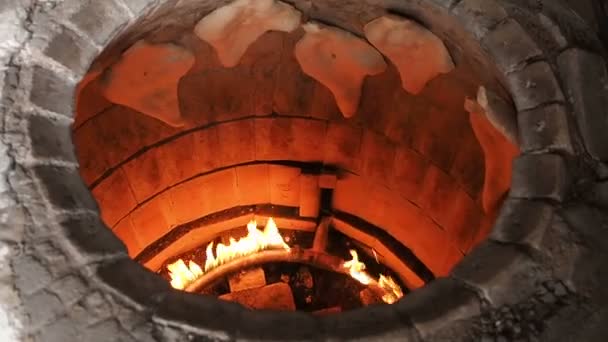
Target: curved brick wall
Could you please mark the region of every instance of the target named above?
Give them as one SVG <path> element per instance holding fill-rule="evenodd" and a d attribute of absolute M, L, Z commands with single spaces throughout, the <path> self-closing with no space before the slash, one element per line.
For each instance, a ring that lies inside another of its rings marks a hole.
<path fill-rule="evenodd" d="M 523 154 L 514 161 L 511 189 L 488 239 L 470 252 L 447 277 L 440 278 L 393 305 L 372 307 L 332 317 L 321 318 L 295 313 L 252 312 L 214 299 L 172 291 L 165 282 L 130 260 L 124 247 L 100 220 L 94 200 L 80 179 L 71 137 L 74 89 L 90 63 L 125 27 L 138 28 L 117 44 L 128 46 L 137 40 L 137 30 L 164 30 L 152 20 L 164 17 L 171 26 L 189 25 L 223 1 L 199 1 L 195 11 L 190 2 L 135 1 L 64 1 L 59 3 L 33 1 L 26 6 L 14 1 L 8 28 L 15 41 L 0 58 L 9 67 L 2 71 L 0 96 L 4 115 L 1 145 L 2 258 L 8 258 L 11 268 L 1 267 L 1 314 L 20 319 L 21 327 L 12 321 L 10 328 L 17 334 L 39 341 L 89 341 L 124 340 L 149 341 L 220 340 L 276 340 L 461 341 L 480 340 L 603 341 L 607 317 L 605 289 L 608 283 L 603 270 L 608 251 L 605 230 L 607 202 L 606 188 L 608 154 L 605 116 L 606 64 L 600 43 L 582 19 L 554 1 L 521 2 L 516 0 L 406 1 L 325 1 L 297 4 L 308 17 L 328 21 L 356 32 L 367 19 L 385 8 L 417 18 L 443 37 L 463 42 L 463 48 L 497 66 L 499 77 L 515 101 Z M 113 63 L 102 56 L 94 69 Z M 564 136 L 570 136 L 571 146 L 564 145 Z M 485 52 L 474 49 L 478 43 Z M 361 7 L 372 2 L 373 8 Z"/>
<path fill-rule="evenodd" d="M 494 78 L 492 69 L 475 67 L 475 54 L 466 51 L 462 43 L 451 48 L 458 68 L 432 80 L 420 94 L 412 95 L 402 89 L 398 72 L 392 64 L 385 72 L 365 79 L 358 111 L 351 120 L 342 117 L 330 90 L 304 73 L 294 56 L 294 45 L 303 35 L 302 28 L 292 33 L 267 32 L 251 45 L 235 68 L 223 68 L 213 47 L 195 36 L 191 26 L 140 34 L 139 38 L 158 44 L 174 44 L 194 53 L 194 64 L 176 85 L 180 111 L 187 124 L 179 129 L 125 106 L 112 103 L 102 91 L 110 81 L 107 70 L 120 61 L 118 46 L 103 53 L 95 68 L 81 83 L 74 125 L 74 138 L 81 174 L 98 202 L 104 221 L 126 244 L 133 257 L 176 227 L 207 215 L 236 206 L 267 203 L 300 207 L 299 169 L 267 165 L 246 168 L 247 163 L 288 161 L 321 163 L 345 173 L 336 184 L 333 207 L 383 228 L 409 248 L 437 275 L 444 275 L 478 242 L 486 236 L 496 213 L 484 211 L 482 204 L 486 159 L 464 108 L 465 98 L 475 98 L 478 86 L 483 85 L 504 92 Z M 495 188 L 493 201 L 499 201 L 508 189 L 511 173 L 489 174 L 493 178 L 507 178 Z M 500 156 L 509 140 L 501 137 L 497 144 L 487 147 L 490 154 Z M 282 197 L 276 194 L 286 182 L 292 183 Z M 183 193 L 195 194 L 191 204 L 185 204 Z M 501 159 L 509 166 L 511 157 L 506 153 Z"/>

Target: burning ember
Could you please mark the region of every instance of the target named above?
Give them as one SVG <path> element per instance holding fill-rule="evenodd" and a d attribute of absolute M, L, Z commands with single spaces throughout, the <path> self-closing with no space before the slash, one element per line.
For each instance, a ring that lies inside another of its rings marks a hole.
<path fill-rule="evenodd" d="M 230 237 L 230 242 L 227 246 L 221 243 L 217 245 L 214 252 L 214 245 L 212 241 L 206 248 L 206 258 L 204 269 L 200 267 L 197 263 L 191 261 L 187 264 L 181 259 L 167 266 L 171 280 L 171 285 L 177 289 L 184 289 L 193 282 L 211 270 L 233 260 L 256 253 L 263 250 L 276 249 L 290 249 L 281 236 L 273 219 L 269 218 L 266 226 L 263 231 L 257 228 L 257 224 L 255 220 L 250 221 L 247 225 L 248 235 L 238 240 Z"/>
<path fill-rule="evenodd" d="M 347 261 L 343 264 L 343 267 L 349 270 L 350 276 L 364 285 L 373 286 L 381 289 L 384 293 L 382 299 L 385 303 L 391 304 L 403 297 L 403 292 L 399 285 L 389 276 L 380 275 L 379 279 L 377 280 L 372 277 L 365 271 L 366 267 L 364 263 L 360 262 L 356 250 L 349 250 L 353 260 Z"/>
<path fill-rule="evenodd" d="M 284 241 L 273 219 L 269 218 L 264 230 L 259 230 L 254 219 L 247 224 L 247 235 L 239 239 L 230 238 L 228 245 L 220 243 L 216 245 L 212 242 L 207 245 L 205 254 L 206 257 L 204 267 L 191 260 L 186 263 L 182 258 L 168 265 L 171 286 L 177 289 L 184 290 L 211 271 L 234 260 L 255 254 L 262 251 L 273 250 L 285 250 L 289 252 L 290 248 Z M 381 275 L 376 279 L 366 272 L 366 265 L 360 261 L 356 250 L 349 250 L 353 260 L 344 262 L 341 267 L 354 279 L 378 293 L 379 297 L 385 302 L 391 304 L 403 297 L 403 292 L 397 283 L 389 276 Z"/>

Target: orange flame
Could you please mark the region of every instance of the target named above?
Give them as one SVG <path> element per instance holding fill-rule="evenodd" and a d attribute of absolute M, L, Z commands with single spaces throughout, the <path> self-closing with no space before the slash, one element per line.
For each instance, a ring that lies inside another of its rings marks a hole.
<path fill-rule="evenodd" d="M 226 263 L 239 258 L 250 255 L 263 250 L 284 248 L 288 250 L 289 246 L 283 240 L 273 219 L 269 218 L 266 227 L 262 230 L 257 230 L 257 224 L 255 220 L 250 221 L 247 225 L 248 234 L 244 237 L 237 240 L 231 237 L 228 246 L 221 243 L 217 245 L 214 252 L 214 245 L 212 241 L 206 248 L 206 261 L 203 270 L 199 265 L 191 260 L 186 267 L 185 262 L 181 259 L 167 266 L 171 280 L 172 287 L 179 289 L 184 289 L 206 273 L 215 268 Z"/>
<path fill-rule="evenodd" d="M 351 260 L 344 262 L 343 267 L 349 270 L 350 276 L 364 285 L 371 285 L 376 286 L 384 291 L 385 294 L 382 296 L 382 300 L 386 303 L 391 304 L 403 297 L 403 293 L 400 287 L 390 276 L 380 275 L 378 280 L 375 279 L 366 272 L 365 271 L 366 267 L 364 263 L 360 262 L 356 250 L 349 250 L 353 260 Z"/>

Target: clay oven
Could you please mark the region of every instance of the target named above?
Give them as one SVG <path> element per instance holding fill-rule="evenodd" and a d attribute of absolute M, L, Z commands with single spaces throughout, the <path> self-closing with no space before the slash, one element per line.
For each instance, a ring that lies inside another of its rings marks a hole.
<path fill-rule="evenodd" d="M 581 90 L 583 83 L 606 94 L 606 71 L 601 43 L 576 14 L 556 5 L 511 4 L 518 1 L 310 1 L 246 0 L 224 1 L 66 1 L 53 5 L 36 4 L 33 13 L 57 16 L 46 31 L 35 26 L 19 61 L 29 68 L 12 68 L 8 79 L 6 133 L 27 127 L 27 147 L 10 133 L 6 138 L 13 166 L 24 180 L 11 182 L 32 228 L 50 224 L 58 230 L 46 236 L 37 228 L 23 231 L 35 241 L 13 268 L 39 274 L 40 282 L 24 282 L 23 297 L 78 308 L 48 315 L 29 312 L 32 335 L 44 341 L 59 314 L 71 325 L 80 311 L 84 328 L 75 323 L 74 336 L 104 336 L 106 330 L 118 340 L 322 340 L 435 341 L 450 336 L 464 341 L 469 337 L 520 338 L 539 335 L 546 331 L 531 323 L 500 328 L 483 323 L 499 321 L 503 307 L 540 302 L 550 320 L 576 296 L 575 282 L 569 281 L 577 256 L 551 249 L 565 239 L 562 204 L 577 196 L 576 185 L 605 177 L 607 123 L 598 119 L 607 99 Z M 32 183 L 43 200 L 23 199 Z M 63 290 L 82 287 L 72 299 Z M 548 293 L 557 298 L 552 301 L 539 300 Z M 594 180 L 574 183 L 576 177 Z"/>

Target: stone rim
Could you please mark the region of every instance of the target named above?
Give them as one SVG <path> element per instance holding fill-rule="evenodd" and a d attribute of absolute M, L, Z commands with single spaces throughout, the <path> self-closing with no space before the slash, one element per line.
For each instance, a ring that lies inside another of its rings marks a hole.
<path fill-rule="evenodd" d="M 62 154 L 49 159 L 33 157 L 28 149 L 14 149 L 10 150 L 17 169 L 22 170 L 24 174 L 12 173 L 13 195 L 16 199 L 30 191 L 33 198 L 43 198 L 42 204 L 25 205 L 36 225 L 41 227 L 45 224 L 38 219 L 47 216 L 31 214 L 37 212 L 47 212 L 56 217 L 64 216 L 70 211 L 76 211 L 90 219 L 89 229 L 85 239 L 90 239 L 91 234 L 107 230 L 99 220 L 87 188 L 79 181 L 74 180 L 74 173 L 77 167 L 74 160 L 70 157 Z M 8 70 L 9 74 L 18 73 L 17 84 L 33 82 L 32 92 L 28 97 L 31 101 L 34 113 L 41 113 L 61 123 L 65 123 L 71 119 L 61 115 L 73 113 L 73 109 L 71 105 L 73 96 L 69 93 L 55 94 L 63 99 L 63 104 L 44 103 L 43 99 L 35 97 L 38 73 L 36 66 L 43 68 L 45 75 L 45 80 L 57 84 L 59 88 L 75 89 L 75 81 L 82 72 L 80 67 L 72 70 L 57 64 L 51 57 L 34 55 L 38 57 L 32 62 L 20 61 L 18 55 L 16 61 L 25 67 Z M 136 297 L 144 294 L 162 298 L 160 303 L 165 303 L 173 297 L 180 297 L 182 293 L 176 293 L 159 284 L 154 284 L 151 289 L 141 291 L 136 296 L 129 294 L 128 290 L 133 288 L 132 284 L 116 284 L 106 281 L 106 285 L 126 300 L 135 302 L 154 312 L 164 304 L 152 303 L 142 303 Z M 91 251 L 97 248 L 105 250 L 107 246 L 95 238 L 91 246 L 81 246 L 87 252 L 85 257 L 79 256 L 79 260 L 85 260 L 88 265 L 99 263 L 104 264 L 117 259 L 123 262 L 126 273 L 134 272 L 139 266 L 134 262 L 130 262 L 125 253 L 121 253 L 119 247 L 111 256 L 105 255 L 99 256 Z M 553 192 L 549 195 L 543 195 L 545 188 L 523 195 L 518 191 L 513 198 L 522 198 L 545 201 L 552 205 L 563 200 L 566 189 L 567 181 L 555 185 L 558 196 Z M 146 13 L 148 6 L 154 6 L 158 5 L 157 1 L 152 1 L 147 4 L 143 1 L 121 2 L 117 1 L 112 3 L 117 10 L 123 11 L 126 15 L 122 17 L 131 20 L 138 15 L 124 9 L 130 8 L 140 14 Z M 179 325 L 186 324 L 191 326 L 194 331 L 211 331 L 215 330 L 202 321 L 194 322 L 180 319 L 178 315 L 166 314 L 170 317 L 160 314 L 157 321 L 171 325 L 170 321 L 175 322 Z M 533 167 L 539 164 L 539 160 L 546 158 L 551 158 L 562 164 L 565 159 L 573 157 L 567 152 L 557 154 L 546 154 L 540 151 L 533 154 L 524 154 L 522 158 Z M 7 141 L 18 139 L 21 134 L 23 124 L 20 120 L 25 120 L 20 113 L 12 113 L 20 118 L 5 125 L 3 135 L 7 137 Z M 475 1 L 445 1 L 433 0 L 438 3 L 438 9 L 447 10 L 446 5 L 458 19 L 465 22 L 470 19 L 469 14 L 452 10 L 457 7 Z M 545 99 L 533 94 L 532 98 L 539 100 L 533 103 L 533 107 L 518 106 L 520 114 L 530 109 L 539 108 L 556 103 L 567 104 L 563 97 L 552 97 Z M 100 37 L 92 40 L 95 45 L 94 50 L 98 51 L 101 44 L 105 44 L 111 36 L 115 35 L 126 23 L 122 21 L 114 24 L 109 32 L 100 32 Z M 237 338 L 245 340 L 258 338 L 254 332 L 233 332 L 234 326 L 230 321 L 221 323 L 226 324 L 226 331 L 233 331 L 227 335 L 220 338 L 228 339 Z M 409 320 L 392 313 L 393 308 L 388 307 L 373 309 L 399 323 L 392 327 L 401 327 L 402 322 Z M 10 101 L 15 98 L 21 98 L 24 94 L 22 89 L 9 89 L 3 96 L 3 106 L 7 98 L 11 109 Z M 221 304 L 229 313 L 230 317 L 243 317 L 251 314 L 241 309 L 230 305 Z M 58 198 L 53 198 L 59 191 L 55 188 L 48 188 L 50 178 L 54 178 L 54 184 L 59 178 L 63 184 L 59 184 L 65 193 Z M 529 92 L 521 88 L 521 83 L 506 81 L 510 86 L 511 93 L 515 95 L 521 92 L 525 96 Z M 377 337 L 386 332 L 387 326 L 370 328 L 365 332 Z M 293 322 L 301 318 L 299 314 L 280 315 L 274 314 L 274 316 L 283 319 Z M 516 178 L 513 183 L 513 187 L 528 188 L 527 180 L 521 180 Z M 465 272 L 455 276 L 469 285 L 468 278 L 476 276 Z M 199 299 L 191 298 L 193 305 L 204 308 L 207 304 L 205 299 Z M 271 337 L 280 340 L 288 338 L 291 332 L 281 330 L 278 335 Z M 549 67 L 540 77 L 557 78 Z M 512 79 L 519 70 L 509 70 L 506 74 L 507 81 Z M 76 35 L 81 38 L 85 38 L 87 32 L 86 28 L 80 28 Z M 329 323 L 325 320 L 319 322 L 315 319 L 311 326 L 325 325 Z M 405 309 L 402 314 L 412 315 L 411 319 L 416 321 L 416 314 Z M 78 29 L 78 23 L 65 23 L 66 27 Z M 551 144 L 539 147 L 537 143 L 535 149 L 552 149 Z M 101 279 L 105 265 L 97 268 L 97 272 Z M 462 262 L 464 264 L 477 262 L 472 257 Z M 491 55 L 494 51 L 488 51 L 494 60 L 499 60 L 502 56 Z M 302 339 L 315 339 L 320 336 L 303 336 Z M 25 111 L 25 108 L 14 107 L 15 111 Z M 361 321 L 361 325 L 367 323 L 373 326 L 374 322 Z M 523 241 L 515 240 L 508 243 L 519 244 Z M 515 65 L 528 62 L 528 60 L 518 61 Z M 269 320 L 273 320 L 273 314 L 268 314 Z M 66 230 L 70 231 L 69 224 L 66 223 Z M 477 33 L 470 33 L 478 35 L 480 29 L 476 28 Z M 478 300 L 485 300 L 483 294 Z M 348 314 L 342 319 L 349 320 Z M 514 44 L 523 41 L 528 40 L 517 40 Z M 35 152 L 37 146 L 31 146 Z M 466 288 L 459 291 L 471 291 Z M 438 295 L 445 295 L 446 293 L 439 292 Z M 476 285 L 478 293 L 482 293 Z M 562 92 L 558 85 L 557 91 Z M 526 134 L 523 128 L 521 134 Z M 505 215 L 502 209 L 500 215 Z M 67 6 L 67 2 L 60 6 Z M 90 31 L 91 35 L 97 33 Z M 353 318 L 358 313 L 353 313 Z M 577 154 L 574 158 L 580 158 Z M 425 289 L 420 290 L 423 294 Z"/>

